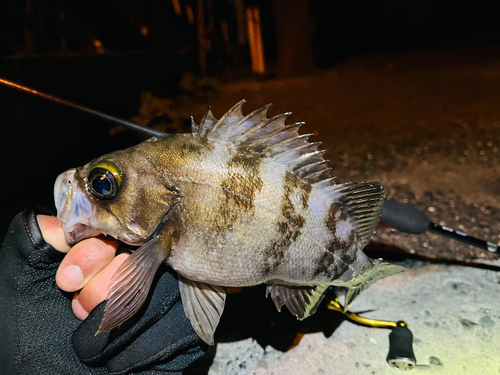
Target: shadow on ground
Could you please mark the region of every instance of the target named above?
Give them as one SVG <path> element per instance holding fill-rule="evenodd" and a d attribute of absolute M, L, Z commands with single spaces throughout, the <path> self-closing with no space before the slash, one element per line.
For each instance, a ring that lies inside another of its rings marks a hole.
<path fill-rule="evenodd" d="M 234 342 L 250 338 L 254 340 L 264 349 L 269 346 L 277 350 L 285 352 L 299 344 L 302 337 L 310 333 L 322 332 L 326 337 L 330 337 L 337 328 L 345 319 L 340 313 L 328 310 L 322 305 L 313 317 L 299 321 L 283 307 L 282 312 L 278 312 L 270 298 L 265 298 L 266 285 L 260 285 L 252 288 L 244 288 L 235 293 L 228 294 L 224 313 L 218 328 L 215 339 L 217 343 Z M 194 363 L 184 374 L 207 374 L 216 354 L 217 346 L 211 347 L 205 357 Z"/>

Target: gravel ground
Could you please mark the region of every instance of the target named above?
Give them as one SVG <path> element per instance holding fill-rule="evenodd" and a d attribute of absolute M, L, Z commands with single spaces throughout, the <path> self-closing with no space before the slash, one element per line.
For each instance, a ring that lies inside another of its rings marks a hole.
<path fill-rule="evenodd" d="M 302 133 L 315 133 L 313 140 L 323 141 L 338 181 L 379 180 L 387 187 L 388 197 L 421 208 L 435 222 L 496 243 L 500 242 L 500 59 L 499 47 L 487 48 L 421 51 L 408 53 L 360 56 L 349 60 L 330 71 L 322 71 L 307 77 L 251 79 L 217 83 L 217 92 L 196 100 L 180 101 L 176 104 L 199 119 L 209 103 L 217 118 L 243 97 L 247 99 L 246 112 L 272 101 L 276 104 L 268 114 L 295 111 L 289 122 L 306 121 Z M 367 315 L 383 319 L 402 319 L 408 322 L 415 336 L 414 348 L 419 363 L 426 366 L 415 370 L 431 374 L 492 374 L 500 372 L 500 277 L 498 256 L 434 235 L 410 236 L 381 227 L 369 248 L 377 251 L 397 253 L 413 266 L 426 266 L 378 282 L 360 296 L 353 307 L 353 311 L 376 310 Z M 287 311 L 277 314 L 261 289 L 255 288 L 230 297 L 219 331 L 219 343 L 209 357 L 197 364 L 194 373 L 227 374 L 378 374 L 398 373 L 385 363 L 388 346 L 387 331 L 356 326 L 339 318 L 339 314 L 323 310 L 302 322 L 295 322 Z M 420 257 L 438 264 L 415 262 Z M 469 266 L 448 265 L 459 262 Z"/>

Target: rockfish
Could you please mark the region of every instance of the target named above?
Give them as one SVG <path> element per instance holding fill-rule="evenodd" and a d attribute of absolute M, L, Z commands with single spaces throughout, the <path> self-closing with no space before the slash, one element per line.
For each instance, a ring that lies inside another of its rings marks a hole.
<path fill-rule="evenodd" d="M 346 305 L 365 287 L 379 278 L 401 271 L 401 267 L 368 258 L 362 250 L 374 234 L 386 192 L 379 182 L 349 183 L 336 184 L 318 143 L 307 142 L 311 134 L 299 135 L 298 129 L 302 123 L 285 125 L 289 112 L 268 119 L 266 115 L 269 105 L 243 116 L 241 101 L 218 120 L 208 109 L 198 126 L 192 119 L 192 133 L 154 137 L 133 147 L 101 156 L 82 167 L 69 170 L 59 175 L 55 184 L 55 204 L 68 242 L 73 243 L 102 233 L 139 248 L 128 257 L 112 278 L 104 315 L 99 331 L 111 330 L 130 318 L 144 303 L 157 269 L 164 261 L 177 272 L 184 311 L 198 335 L 207 343 L 213 344 L 213 336 L 224 308 L 227 287 L 243 287 L 266 283 L 268 292 L 279 311 L 284 304 L 300 320 L 315 312 L 329 286 L 347 287 Z"/>

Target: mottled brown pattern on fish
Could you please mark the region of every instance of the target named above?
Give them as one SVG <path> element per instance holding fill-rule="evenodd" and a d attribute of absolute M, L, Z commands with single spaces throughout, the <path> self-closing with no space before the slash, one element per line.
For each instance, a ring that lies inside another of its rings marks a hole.
<path fill-rule="evenodd" d="M 289 172 L 286 172 L 284 180 L 284 185 L 283 187 L 284 193 L 281 205 L 281 212 L 288 220 L 290 225 L 296 228 L 293 232 L 293 241 L 300 233 L 300 229 L 305 224 L 305 219 L 300 214 L 296 213 L 295 208 L 291 200 L 291 196 L 294 192 L 294 190 L 299 190 L 303 197 L 306 193 L 307 195 L 306 203 L 307 202 L 311 188 L 309 184 L 301 184 L 302 181 L 295 175 Z M 302 203 L 304 200 L 302 198 Z M 307 185 L 308 187 L 304 186 Z"/>
<path fill-rule="evenodd" d="M 297 175 L 293 173 L 286 172 L 285 177 L 285 184 L 287 184 L 299 192 L 302 206 L 305 211 L 308 207 L 310 195 L 312 188 L 311 184 L 304 181 Z"/>
<path fill-rule="evenodd" d="M 331 266 L 334 262 L 334 257 L 332 253 L 328 252 L 324 252 L 322 256 L 318 259 L 317 265 L 315 270 L 313 273 L 313 278 L 315 278 L 320 275 L 324 275 L 328 278 L 332 278 Z"/>
<path fill-rule="evenodd" d="M 234 199 L 236 205 L 246 211 L 254 209 L 254 201 L 256 193 L 260 191 L 263 186 L 263 182 L 259 175 L 259 169 L 262 159 L 258 154 L 251 152 L 239 152 L 229 160 L 227 178 L 222 182 L 221 187 L 229 194 L 225 195 L 230 199 Z M 242 170 L 242 173 L 238 172 L 234 170 Z"/>
<path fill-rule="evenodd" d="M 325 220 L 326 227 L 331 231 L 329 232 L 335 233 L 337 220 L 342 221 L 344 221 L 348 219 L 348 217 L 346 213 L 342 209 L 340 204 L 336 202 L 335 202 L 331 204 L 329 209 L 328 214 Z"/>
<path fill-rule="evenodd" d="M 231 158 L 228 163 L 228 170 L 227 175 L 221 183 L 222 188 L 225 196 L 225 200 L 220 206 L 217 217 L 217 228 L 221 230 L 226 230 L 232 227 L 240 215 L 251 214 L 255 209 L 254 201 L 256 194 L 263 188 L 263 182 L 259 175 L 259 169 L 262 159 L 258 154 L 251 152 L 239 152 Z"/>
<path fill-rule="evenodd" d="M 293 242 L 297 240 L 305 223 L 305 218 L 297 212 L 291 199 L 292 194 L 296 191 L 301 192 L 303 198 L 302 201 L 307 203 L 311 189 L 310 185 L 303 183 L 297 176 L 287 171 L 284 178 L 283 189 L 283 195 L 280 208 L 281 213 L 287 220 L 280 220 L 277 224 L 277 236 L 265 251 L 267 262 L 263 269 L 263 273 L 266 274 L 278 267 L 284 259 L 286 252 Z"/>
<path fill-rule="evenodd" d="M 339 238 L 336 233 L 337 226 L 339 222 L 344 222 L 349 218 L 338 203 L 335 202 L 331 204 L 328 214 L 325 220 L 325 224 L 331 234 L 331 239 L 327 247 L 327 250 L 318 261 L 317 266 L 314 272 L 314 276 L 324 275 L 331 279 L 337 278 L 345 272 L 346 272 L 350 264 L 355 260 L 356 256 L 355 239 L 356 241 L 355 232 L 351 230 L 347 239 Z M 339 258 L 343 261 L 335 261 L 334 252 Z"/>

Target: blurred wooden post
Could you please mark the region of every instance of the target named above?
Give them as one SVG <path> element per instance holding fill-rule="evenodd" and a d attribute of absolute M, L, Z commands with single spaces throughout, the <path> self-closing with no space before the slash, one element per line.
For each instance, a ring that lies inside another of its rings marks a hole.
<path fill-rule="evenodd" d="M 172 3 L 176 16 L 180 16 L 182 13 L 181 7 L 179 1 L 180 0 L 172 0 Z"/>
<path fill-rule="evenodd" d="M 258 7 L 248 7 L 246 10 L 247 19 L 248 35 L 249 42 L 251 55 L 252 65 L 252 72 L 262 74 L 265 72 L 263 44 L 261 32 L 260 17 L 260 12 Z"/>
<path fill-rule="evenodd" d="M 186 11 L 186 16 L 190 24 L 194 24 L 195 23 L 194 19 L 194 15 L 193 8 L 191 5 L 186 5 L 185 9 Z"/>

